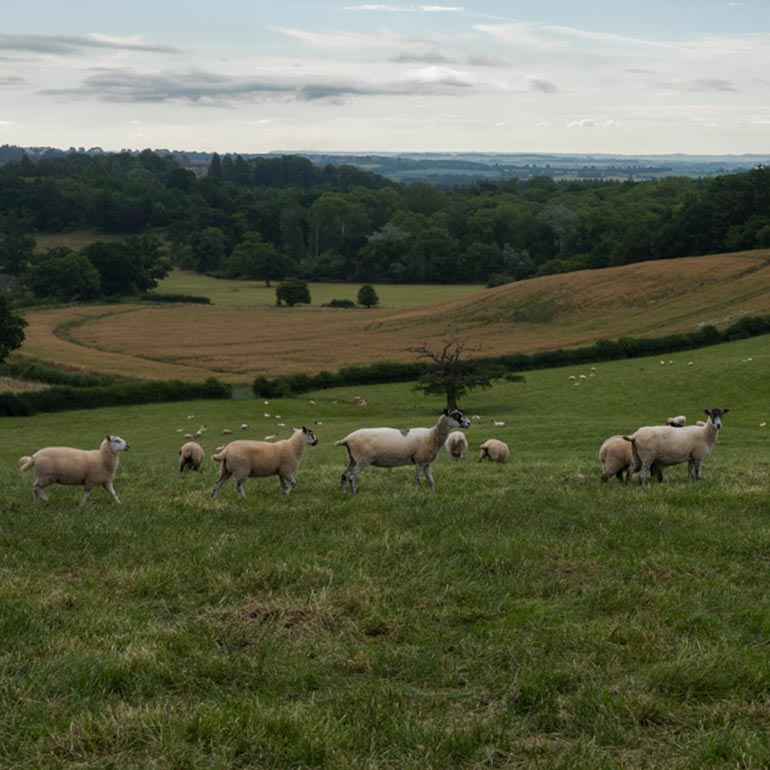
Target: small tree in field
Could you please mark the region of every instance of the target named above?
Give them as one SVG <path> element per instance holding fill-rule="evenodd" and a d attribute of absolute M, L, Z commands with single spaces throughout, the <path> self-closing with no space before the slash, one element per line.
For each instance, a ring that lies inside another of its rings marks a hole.
<path fill-rule="evenodd" d="M 379 298 L 373 286 L 369 284 L 363 284 L 358 292 L 357 301 L 359 305 L 369 308 L 375 306 L 379 303 Z"/>
<path fill-rule="evenodd" d="M 471 348 L 467 347 L 466 340 L 458 336 L 447 336 L 438 344 L 430 346 L 426 343 L 406 349 L 417 354 L 418 358 L 428 358 L 436 364 L 436 369 L 420 377 L 414 388 L 427 394 L 445 395 L 448 410 L 457 408 L 458 399 L 470 390 L 490 387 L 494 379 L 504 379 L 511 381 L 523 381 L 523 376 L 508 373 L 503 366 L 480 361 L 461 360 L 464 353 L 471 351 L 480 351 L 479 347 Z"/>
<path fill-rule="evenodd" d="M 10 352 L 20 347 L 25 338 L 24 327 L 27 326 L 27 321 L 13 312 L 9 300 L 4 296 L 0 294 L 0 361 L 1 363 Z"/>
<path fill-rule="evenodd" d="M 311 304 L 311 298 L 307 282 L 305 280 L 293 277 L 294 278 L 288 278 L 280 283 L 276 289 L 276 301 L 279 306 L 284 302 L 291 307 L 299 303 Z"/>

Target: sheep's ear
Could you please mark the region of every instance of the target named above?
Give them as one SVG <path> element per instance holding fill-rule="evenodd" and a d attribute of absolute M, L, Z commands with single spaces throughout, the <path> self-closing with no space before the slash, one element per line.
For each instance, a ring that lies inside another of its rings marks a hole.
<path fill-rule="evenodd" d="M 443 415 L 444 415 L 448 416 L 449 412 L 447 408 L 446 407 L 443 411 Z"/>
<path fill-rule="evenodd" d="M 721 410 L 721 411 L 723 415 L 729 413 L 730 411 L 729 407 L 724 409 Z"/>
<path fill-rule="evenodd" d="M 711 416 L 711 411 L 709 409 L 705 409 L 704 412 L 705 415 Z"/>
<path fill-rule="evenodd" d="M 107 441 L 111 441 L 111 437 L 108 433 L 105 437 Z"/>

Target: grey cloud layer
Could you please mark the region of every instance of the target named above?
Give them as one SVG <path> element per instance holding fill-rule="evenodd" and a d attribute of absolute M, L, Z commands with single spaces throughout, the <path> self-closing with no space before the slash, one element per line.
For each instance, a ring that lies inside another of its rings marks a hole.
<path fill-rule="evenodd" d="M 449 93 L 459 88 L 468 88 L 471 84 L 463 80 L 451 71 L 434 70 L 425 75 L 415 73 L 397 82 L 376 84 L 329 78 L 312 82 L 292 82 L 287 79 L 248 77 L 239 78 L 202 71 L 184 73 L 144 74 L 129 70 L 102 70 L 86 78 L 79 87 L 72 89 L 46 89 L 42 94 L 72 98 L 94 98 L 102 101 L 123 103 L 179 101 L 195 104 L 226 106 L 233 101 L 272 99 L 307 101 L 322 100 L 337 100 L 350 96 L 377 95 L 406 95 L 416 93 Z"/>
<path fill-rule="evenodd" d="M 171 46 L 132 41 L 111 40 L 85 36 L 53 36 L 29 34 L 0 34 L 0 50 L 26 51 L 26 52 L 61 55 L 72 55 L 80 53 L 84 48 L 130 50 L 159 53 L 179 53 L 179 49 Z"/>

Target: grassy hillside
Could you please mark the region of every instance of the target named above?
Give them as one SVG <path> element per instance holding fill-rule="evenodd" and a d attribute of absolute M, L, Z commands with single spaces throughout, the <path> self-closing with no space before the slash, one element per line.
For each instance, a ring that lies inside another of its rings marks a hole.
<path fill-rule="evenodd" d="M 436 337 L 451 328 L 482 349 L 482 354 L 523 353 L 589 344 L 601 338 L 658 336 L 673 332 L 690 331 L 705 323 L 723 326 L 746 314 L 770 314 L 770 250 L 664 261 L 545 277 L 472 293 L 468 296 L 417 306 L 342 310 L 316 307 L 147 305 L 69 307 L 28 312 L 27 339 L 20 352 L 27 357 L 110 373 L 149 378 L 203 379 L 213 375 L 230 382 L 249 382 L 255 375 L 336 370 L 342 366 L 388 360 L 414 360 L 406 348 Z M 426 287 L 427 300 L 445 288 Z M 395 293 L 402 287 L 380 287 L 387 298 L 386 289 Z"/>
<path fill-rule="evenodd" d="M 333 441 L 360 425 L 427 426 L 442 406 L 402 385 L 328 391 L 293 400 L 170 404 L 2 420 L 0 538 L 0 765 L 12 767 L 367 768 L 457 767 L 626 768 L 762 767 L 770 764 L 770 727 L 766 718 L 770 601 L 765 587 L 770 538 L 768 534 L 767 462 L 770 359 L 765 339 L 752 339 L 674 356 L 671 364 L 649 359 L 527 374 L 527 381 L 472 394 L 462 406 L 477 417 L 468 433 L 472 453 L 459 464 L 442 455 L 433 466 L 438 491 L 412 490 L 413 469 L 366 470 L 356 497 L 338 491 L 346 454 Z M 700 485 L 687 485 L 685 467 L 670 469 L 664 485 L 628 488 L 598 481 L 597 451 L 603 437 L 684 412 L 692 422 L 711 406 L 732 408 Z M 177 473 L 178 430 L 207 425 L 203 443 L 208 452 L 243 421 L 256 438 L 302 423 L 314 426 L 321 443 L 307 450 L 294 493 L 283 498 L 276 479 L 251 479 L 241 501 L 229 481 L 215 502 L 208 496 L 218 468 L 210 460 L 199 475 Z M 50 507 L 31 505 L 31 476 L 18 474 L 17 457 L 53 443 L 94 447 L 108 430 L 130 440 L 115 482 L 124 504 L 116 506 L 99 490 L 83 509 L 76 488 L 52 487 Z M 489 436 L 505 439 L 513 450 L 506 465 L 478 464 L 473 452 Z M 370 401 L 363 409 L 351 401 L 359 393 Z M 567 377 L 587 374 L 577 387 Z"/>

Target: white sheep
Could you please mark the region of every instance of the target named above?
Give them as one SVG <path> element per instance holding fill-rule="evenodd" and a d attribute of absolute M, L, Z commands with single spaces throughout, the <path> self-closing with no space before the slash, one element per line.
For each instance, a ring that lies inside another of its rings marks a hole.
<path fill-rule="evenodd" d="M 462 459 L 465 455 L 469 447 L 467 439 L 465 435 L 462 431 L 452 431 L 448 436 L 446 442 L 447 451 L 451 457 L 458 459 Z"/>
<path fill-rule="evenodd" d="M 624 471 L 626 475 L 625 482 L 629 483 L 632 474 L 631 470 L 634 464 L 632 444 L 621 435 L 615 435 L 605 440 L 599 449 L 599 460 L 602 467 L 601 481 L 605 482 L 613 476 L 622 482 Z M 657 466 L 653 465 L 650 470 L 656 475 L 658 481 L 663 482 L 663 477 L 661 471 Z"/>
<path fill-rule="evenodd" d="M 251 440 L 237 440 L 227 444 L 221 452 L 213 455 L 212 459 L 222 463 L 219 477 L 215 484 L 211 494 L 212 499 L 216 497 L 221 486 L 231 475 L 235 475 L 238 494 L 245 498 L 244 484 L 245 480 L 252 477 L 263 477 L 278 475 L 283 494 L 289 494 L 297 483 L 293 476 L 300 464 L 306 445 L 316 446 L 318 440 L 313 431 L 304 427 L 295 429 L 291 437 L 273 443 Z"/>
<path fill-rule="evenodd" d="M 481 445 L 480 450 L 479 463 L 485 459 L 496 462 L 502 462 L 506 461 L 509 455 L 509 447 L 505 442 L 495 439 L 489 439 Z"/>
<path fill-rule="evenodd" d="M 423 472 L 432 490 L 436 489 L 430 468 L 431 463 L 436 459 L 452 428 L 470 428 L 470 422 L 459 409 L 445 410 L 432 428 L 395 429 L 391 428 L 365 428 L 354 431 L 335 443 L 336 446 L 344 446 L 348 454 L 348 465 L 342 475 L 341 491 L 344 491 L 347 483 L 352 493 L 356 492 L 356 477 L 369 466 L 388 468 L 412 464 L 416 465 L 415 488 L 419 487 L 420 480 Z"/>
<path fill-rule="evenodd" d="M 107 435 L 97 450 L 85 450 L 67 447 L 49 447 L 38 450 L 31 456 L 21 457 L 19 461 L 21 473 L 34 468 L 33 500 L 40 499 L 47 503 L 49 499 L 43 489 L 51 484 L 74 485 L 83 487 L 84 493 L 81 504 L 86 503 L 93 487 L 102 486 L 116 502 L 120 502 L 113 486 L 113 480 L 119 463 L 119 452 L 129 449 L 129 443 L 118 436 Z"/>
<path fill-rule="evenodd" d="M 623 437 L 633 445 L 634 464 L 631 472 L 639 471 L 639 483 L 643 485 L 653 463 L 659 468 L 688 462 L 688 477 L 690 481 L 701 479 L 701 465 L 711 452 L 722 424 L 722 417 L 731 410 L 715 408 L 704 410 L 708 418 L 705 425 L 676 428 L 669 426 L 649 426 L 640 428 L 630 436 Z"/>
<path fill-rule="evenodd" d="M 188 441 L 180 448 L 179 452 L 180 458 L 179 467 L 180 473 L 186 469 L 190 469 L 194 471 L 198 471 L 204 459 L 204 451 L 198 443 L 193 441 Z"/>
<path fill-rule="evenodd" d="M 683 427 L 686 423 L 686 416 L 682 415 L 679 415 L 674 417 L 670 417 L 666 419 L 666 425 L 674 427 Z"/>

